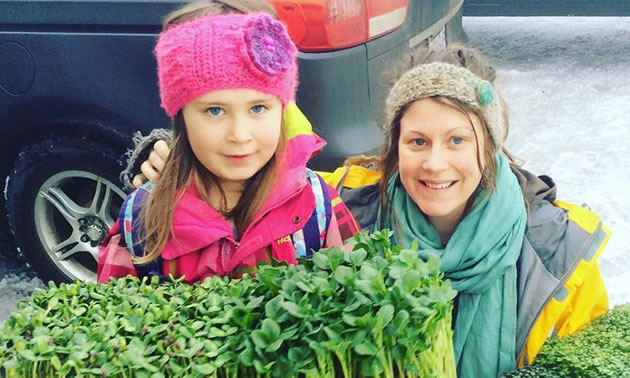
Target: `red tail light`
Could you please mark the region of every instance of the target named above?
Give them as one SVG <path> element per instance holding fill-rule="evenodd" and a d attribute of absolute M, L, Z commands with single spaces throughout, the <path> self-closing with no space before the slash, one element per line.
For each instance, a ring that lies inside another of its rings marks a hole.
<path fill-rule="evenodd" d="M 335 50 L 358 45 L 395 30 L 403 24 L 406 18 L 409 0 L 295 0 L 291 1 L 279 0 L 267 0 L 275 6 L 281 20 L 287 24 L 291 37 L 301 51 L 311 52 Z"/>

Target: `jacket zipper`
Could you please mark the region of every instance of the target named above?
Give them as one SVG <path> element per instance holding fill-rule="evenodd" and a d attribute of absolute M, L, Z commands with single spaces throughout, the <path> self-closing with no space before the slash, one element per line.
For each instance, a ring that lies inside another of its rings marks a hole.
<path fill-rule="evenodd" d="M 559 291 L 564 285 L 568 280 L 582 260 L 588 248 L 592 243 L 595 236 L 600 230 L 602 226 L 602 222 L 600 222 L 595 230 L 590 236 L 585 245 L 583 249 L 575 260 L 571 267 L 563 277 L 556 287 L 548 297 L 538 311 L 534 320 L 528 331 L 527 336 L 523 345 L 517 357 L 517 363 L 525 349 L 530 337 L 531 337 L 531 332 L 538 319 L 543 311 L 552 299 L 557 295 Z"/>

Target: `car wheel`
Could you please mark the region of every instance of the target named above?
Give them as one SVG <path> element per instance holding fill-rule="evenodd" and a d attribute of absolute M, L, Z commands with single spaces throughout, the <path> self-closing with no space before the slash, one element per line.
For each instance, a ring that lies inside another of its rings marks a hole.
<path fill-rule="evenodd" d="M 6 185 L 7 205 L 9 223 L 18 248 L 43 281 L 52 280 L 58 282 L 78 280 L 96 282 L 98 247 L 117 217 L 124 195 L 118 174 L 122 169 L 120 154 L 108 148 L 83 139 L 58 138 L 44 140 L 21 151 Z"/>

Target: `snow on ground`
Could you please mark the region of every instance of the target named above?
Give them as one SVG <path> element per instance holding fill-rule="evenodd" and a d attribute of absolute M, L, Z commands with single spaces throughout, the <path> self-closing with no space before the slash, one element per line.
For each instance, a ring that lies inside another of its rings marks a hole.
<path fill-rule="evenodd" d="M 16 310 L 16 306 L 18 301 L 27 297 L 35 289 L 43 286 L 42 281 L 35 277 L 33 273 L 26 269 L 24 260 L 15 255 L 13 248 L 6 239 L 4 235 L 0 235 L 0 325 Z"/>
<path fill-rule="evenodd" d="M 630 18 L 497 18 L 464 18 L 464 27 L 470 38 L 470 44 L 477 47 L 492 57 L 498 72 L 497 87 L 506 99 L 511 111 L 511 133 L 507 145 L 517 156 L 526 161 L 526 168 L 538 174 L 548 174 L 557 182 L 559 198 L 581 204 L 586 203 L 599 214 L 613 231 L 613 236 L 600 262 L 613 305 L 630 302 L 630 198 L 624 191 L 630 189 L 630 118 L 627 114 L 630 108 Z M 24 266 L 23 261 L 6 252 L 8 243 L 0 241 L 0 324 L 16 309 L 16 303 L 44 284 Z"/>
<path fill-rule="evenodd" d="M 511 113 L 511 129 L 507 144 L 509 149 L 526 162 L 525 168 L 538 174 L 546 174 L 552 177 L 558 185 L 558 198 L 580 204 L 585 203 L 600 215 L 614 233 L 600 262 L 612 304 L 630 303 L 630 198 L 625 190 L 630 190 L 630 58 L 630 18 L 561 18 L 557 17 L 519 18 L 491 18 L 464 18 L 464 27 L 470 38 L 469 44 L 477 47 L 491 57 L 498 71 L 497 89 L 505 98 Z"/>

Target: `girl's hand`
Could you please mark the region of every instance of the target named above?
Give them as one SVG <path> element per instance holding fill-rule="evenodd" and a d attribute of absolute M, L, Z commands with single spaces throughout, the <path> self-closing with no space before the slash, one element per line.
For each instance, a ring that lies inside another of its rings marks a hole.
<path fill-rule="evenodd" d="M 167 143 L 163 140 L 158 140 L 154 145 L 152 150 L 147 160 L 143 162 L 140 168 L 142 173 L 134 176 L 132 184 L 133 182 L 134 187 L 139 188 L 148 178 L 149 181 L 156 182 L 160 177 L 160 173 L 163 169 L 166 161 L 170 152 L 170 149 Z"/>

